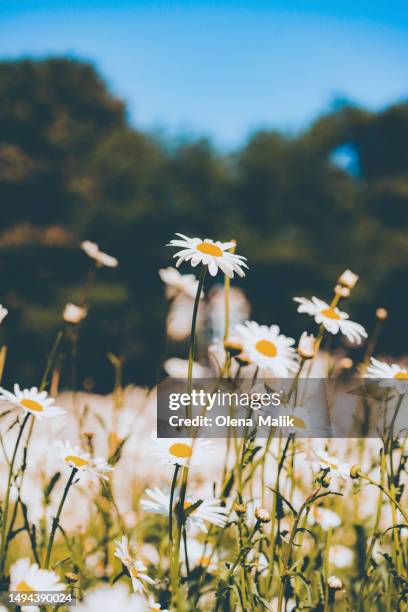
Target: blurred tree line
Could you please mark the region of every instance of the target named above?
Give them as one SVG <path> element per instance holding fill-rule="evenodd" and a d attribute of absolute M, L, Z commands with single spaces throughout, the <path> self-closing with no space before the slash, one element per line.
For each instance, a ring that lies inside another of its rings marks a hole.
<path fill-rule="evenodd" d="M 297 313 L 291 298 L 296 295 L 329 297 L 337 275 L 347 266 L 362 276 L 347 310 L 371 331 L 377 305 L 389 308 L 390 316 L 381 339 L 381 350 L 397 355 L 406 351 L 406 306 L 408 294 L 408 104 L 396 105 L 376 114 L 343 103 L 318 120 L 305 132 L 292 137 L 275 131 L 259 131 L 237 152 L 222 155 L 206 140 L 166 142 L 130 127 L 123 102 L 113 97 L 92 66 L 65 58 L 35 61 L 0 62 L 0 185 L 1 219 L 0 240 L 1 302 L 11 311 L 0 332 L 9 349 L 6 379 L 26 385 L 39 381 L 47 352 L 61 323 L 62 308 L 67 301 L 78 302 L 92 263 L 78 247 L 82 239 L 92 240 L 121 261 L 118 269 L 99 269 L 87 299 L 92 309 L 81 329 L 79 353 L 79 381 L 91 376 L 100 391 L 111 387 L 112 371 L 106 356 L 109 351 L 125 359 L 125 381 L 153 383 L 163 344 L 165 303 L 158 268 L 169 265 L 172 252 L 164 247 L 175 231 L 224 240 L 237 239 L 240 253 L 249 258 L 250 271 L 241 284 L 252 303 L 252 317 L 263 323 L 279 322 L 283 333 L 297 337 L 309 322 Z"/>

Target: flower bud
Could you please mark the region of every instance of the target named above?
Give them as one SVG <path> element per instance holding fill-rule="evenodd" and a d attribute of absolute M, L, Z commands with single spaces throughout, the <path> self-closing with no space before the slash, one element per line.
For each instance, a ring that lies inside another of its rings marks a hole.
<path fill-rule="evenodd" d="M 64 309 L 63 314 L 63 319 L 67 322 L 73 324 L 77 324 L 86 317 L 87 313 L 87 309 L 76 305 L 72 303 L 67 303 Z"/>
<path fill-rule="evenodd" d="M 262 508 L 256 508 L 255 511 L 255 518 L 261 523 L 268 523 L 271 519 L 269 512 L 266 509 Z"/>
<path fill-rule="evenodd" d="M 246 504 L 240 503 L 242 504 L 238 503 L 235 502 L 233 505 L 233 509 L 236 513 L 238 516 L 242 516 L 246 514 L 247 508 Z"/>
<path fill-rule="evenodd" d="M 353 366 L 353 361 L 351 358 L 347 357 L 343 357 L 339 362 L 339 366 L 341 369 L 348 370 L 352 368 Z"/>
<path fill-rule="evenodd" d="M 359 276 L 354 273 L 350 270 L 346 269 L 340 276 L 338 280 L 339 283 L 349 289 L 353 289 L 359 279 Z"/>
<path fill-rule="evenodd" d="M 224 345 L 225 351 L 229 353 L 232 356 L 236 356 L 240 354 L 242 352 L 243 348 L 242 344 L 241 344 L 237 338 L 231 336 L 231 337 L 226 338 L 224 341 Z"/>
<path fill-rule="evenodd" d="M 337 285 L 336 285 L 334 290 L 336 295 L 340 296 L 341 297 L 346 298 L 350 296 L 350 289 L 347 287 L 339 284 Z"/>
<path fill-rule="evenodd" d="M 316 344 L 316 340 L 313 334 L 308 335 L 307 332 L 303 332 L 299 340 L 297 351 L 300 356 L 304 359 L 311 359 L 315 356 Z"/>
<path fill-rule="evenodd" d="M 251 361 L 247 354 L 241 353 L 240 354 L 235 356 L 235 358 L 238 363 L 241 367 L 249 365 L 251 362 Z"/>
<path fill-rule="evenodd" d="M 72 583 L 76 582 L 79 580 L 79 576 L 75 573 L 71 572 L 66 572 L 65 575 L 65 580 L 66 578 L 67 582 Z"/>
<path fill-rule="evenodd" d="M 384 308 L 381 307 L 376 310 L 376 316 L 378 320 L 383 321 L 387 319 L 388 317 L 388 311 Z"/>
<path fill-rule="evenodd" d="M 328 578 L 328 585 L 330 589 L 335 590 L 335 591 L 340 590 L 343 588 L 343 584 L 341 580 L 337 577 L 333 575 Z"/>
<path fill-rule="evenodd" d="M 358 479 L 360 477 L 361 469 L 359 465 L 353 465 L 350 470 L 350 478 L 354 479 Z"/>

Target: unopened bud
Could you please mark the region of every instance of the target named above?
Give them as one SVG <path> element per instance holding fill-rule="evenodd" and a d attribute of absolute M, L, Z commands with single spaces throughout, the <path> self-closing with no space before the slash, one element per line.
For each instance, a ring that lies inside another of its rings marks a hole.
<path fill-rule="evenodd" d="M 66 572 L 65 575 L 65 580 L 66 578 L 67 582 L 72 583 L 76 582 L 79 580 L 79 576 L 75 573 L 71 572 Z"/>
<path fill-rule="evenodd" d="M 376 310 L 376 316 L 378 320 L 383 321 L 387 319 L 388 317 L 388 311 L 384 308 L 381 307 Z"/>
<path fill-rule="evenodd" d="M 359 276 L 354 273 L 350 270 L 346 269 L 340 276 L 338 280 L 339 283 L 349 289 L 353 289 L 359 279 Z"/>
<path fill-rule="evenodd" d="M 361 478 L 360 477 L 361 469 L 359 465 L 353 465 L 350 470 L 350 478 L 355 479 Z"/>
<path fill-rule="evenodd" d="M 337 577 L 333 575 L 328 578 L 328 585 L 330 589 L 335 590 L 335 591 L 340 590 L 343 588 L 343 584 L 341 580 Z"/>
<path fill-rule="evenodd" d="M 348 357 L 343 357 L 345 358 L 340 359 L 339 363 L 339 367 L 342 369 L 347 370 L 351 369 L 353 366 L 353 361 L 352 359 Z"/>
<path fill-rule="evenodd" d="M 255 518 L 261 523 L 267 523 L 270 521 L 270 517 L 271 518 L 269 513 L 266 509 L 262 508 L 256 508 L 255 511 Z"/>
<path fill-rule="evenodd" d="M 240 354 L 242 352 L 243 348 L 242 344 L 240 343 L 238 339 L 233 337 L 229 337 L 224 340 L 224 347 L 226 351 L 227 352 L 232 356 L 236 356 Z"/>
<path fill-rule="evenodd" d="M 235 358 L 239 365 L 243 367 L 248 365 L 252 362 L 251 361 L 247 354 L 241 353 L 240 354 L 235 356 Z"/>
<path fill-rule="evenodd" d="M 334 290 L 336 295 L 340 296 L 341 297 L 346 298 L 350 296 L 350 289 L 347 287 L 339 284 L 337 285 L 336 285 Z"/>
<path fill-rule="evenodd" d="M 308 336 L 307 332 L 303 332 L 299 340 L 297 351 L 300 356 L 304 359 L 311 359 L 315 356 L 316 348 L 316 340 L 313 334 L 309 335 Z"/>
<path fill-rule="evenodd" d="M 245 504 L 241 503 L 234 503 L 233 505 L 233 509 L 236 513 L 237 515 L 241 516 L 245 515 L 247 510 L 247 506 Z"/>

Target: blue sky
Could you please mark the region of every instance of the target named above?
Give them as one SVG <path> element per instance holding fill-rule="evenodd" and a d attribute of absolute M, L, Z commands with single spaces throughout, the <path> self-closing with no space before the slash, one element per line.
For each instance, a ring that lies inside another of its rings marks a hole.
<path fill-rule="evenodd" d="M 191 133 L 211 136 L 219 146 L 236 147 L 256 128 L 267 127 L 295 131 L 305 127 L 338 97 L 344 97 L 375 110 L 395 101 L 408 98 L 408 79 L 406 65 L 408 54 L 408 2 L 375 0 L 347 0 L 220 2 L 109 1 L 103 0 L 8 0 L 0 4 L 0 57 L 5 58 L 59 54 L 69 55 L 93 61 L 114 92 L 126 100 L 132 124 L 144 129 L 163 130 L 170 135 Z"/>

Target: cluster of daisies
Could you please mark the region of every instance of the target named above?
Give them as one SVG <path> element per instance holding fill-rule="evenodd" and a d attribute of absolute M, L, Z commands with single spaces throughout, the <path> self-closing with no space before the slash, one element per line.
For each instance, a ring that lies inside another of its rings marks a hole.
<path fill-rule="evenodd" d="M 261 325 L 254 321 L 246 321 L 235 326 L 233 333 L 223 343 L 226 357 L 235 359 L 240 368 L 251 364 L 259 373 L 281 378 L 289 378 L 299 373 L 304 361 L 313 359 L 318 351 L 324 333 L 344 335 L 351 344 L 360 344 L 368 337 L 364 327 L 358 323 L 350 320 L 347 313 L 339 309 L 340 299 L 348 298 L 359 277 L 347 269 L 339 278 L 330 304 L 314 296 L 310 299 L 299 297 L 294 298 L 299 313 L 311 315 L 318 327 L 316 334 L 303 333 L 298 343 L 293 339 L 282 334 L 279 325 Z M 166 295 L 170 300 L 181 294 L 193 300 L 206 299 L 201 284 L 193 274 L 182 274 L 177 270 L 183 262 L 189 262 L 193 268 L 201 267 L 201 279 L 207 270 L 213 278 L 220 271 L 230 279 L 236 274 L 243 278 L 248 267 L 245 257 L 237 254 L 235 241 L 222 242 L 177 234 L 177 238 L 170 241 L 169 246 L 178 248 L 174 256 L 177 266 L 160 270 L 159 274 L 166 286 Z M 115 556 L 120 560 L 133 588 L 133 596 L 119 583 L 86 595 L 79 608 L 91 611 L 111 606 L 123 610 L 160 610 L 160 604 L 156 603 L 150 592 L 156 585 L 143 562 L 134 552 L 127 536 L 123 535 L 115 544 Z M 180 468 L 206 464 L 213 451 L 211 441 L 197 438 L 160 439 L 153 435 L 151 454 L 159 462 L 173 465 Z M 64 417 L 65 412 L 45 390 L 34 387 L 25 390 L 15 383 L 13 392 L 0 387 L 0 400 L 12 406 L 11 411 L 21 411 L 26 419 Z M 209 524 L 224 529 L 234 509 L 212 496 L 197 498 L 186 494 L 184 500 L 186 515 L 185 531 L 195 529 L 206 534 Z M 44 569 L 24 558 L 16 561 L 10 568 L 10 591 L 62 591 L 66 588 L 55 571 Z M 92 455 L 69 441 L 56 440 L 52 446 L 63 465 L 70 469 L 77 479 L 86 474 L 107 480 L 113 468 L 106 459 Z M 372 358 L 364 374 L 369 379 L 378 379 L 383 386 L 392 386 L 400 393 L 406 393 L 408 382 L 408 371 L 397 364 L 388 364 Z M 180 491 L 156 486 L 147 489 L 140 503 L 142 509 L 146 512 L 167 517 L 175 511 L 175 502 L 180 496 Z M 350 465 L 342 462 L 317 446 L 313 451 L 317 470 L 343 480 L 350 479 Z M 341 525 L 341 519 L 335 512 L 321 506 L 312 507 L 308 516 L 309 524 L 319 524 L 324 531 Z M 98 266 L 117 267 L 118 260 L 100 250 L 97 244 L 86 240 L 80 247 Z M 86 306 L 70 303 L 64 308 L 63 319 L 71 325 L 78 325 L 88 314 Z M 295 429 L 307 428 L 307 415 L 303 415 L 301 407 L 286 407 L 296 419 Z M 266 522 L 270 520 L 267 512 L 257 507 L 254 514 L 257 521 Z M 0 324 L 8 314 L 7 309 L 0 305 Z"/>
<path fill-rule="evenodd" d="M 339 300 L 349 297 L 359 279 L 358 275 L 347 269 L 340 276 L 334 290 L 334 297 L 330 304 L 314 295 L 311 299 L 296 296 L 294 300 L 298 305 L 297 312 L 311 316 L 319 327 L 316 335 L 303 332 L 297 345 L 295 340 L 282 334 L 278 325 L 261 325 L 254 321 L 249 321 L 236 325 L 233 334 L 224 341 L 224 348 L 236 359 L 240 366 L 251 364 L 259 368 L 261 374 L 268 374 L 280 378 L 290 377 L 298 371 L 301 361 L 314 358 L 318 350 L 321 338 L 324 332 L 336 335 L 340 333 L 352 344 L 360 345 L 367 337 L 367 333 L 362 325 L 350 319 L 348 313 L 338 307 Z M 173 297 L 179 293 L 194 299 L 198 288 L 198 281 L 193 274 L 182 274 L 176 269 L 184 262 L 190 262 L 193 267 L 200 265 L 208 268 L 209 273 L 214 277 L 220 269 L 231 279 L 236 272 L 240 277 L 245 276 L 246 258 L 235 253 L 235 241 L 221 242 L 196 237 L 190 238 L 182 234 L 177 234 L 178 238 L 170 241 L 169 246 L 180 248 L 174 255 L 177 267 L 160 270 L 160 275 L 166 286 L 167 297 Z M 408 371 L 397 364 L 389 365 L 372 357 L 365 376 L 385 380 L 380 384 L 390 384 L 389 379 L 393 379 L 395 389 L 406 389 L 404 382 L 408 377 Z M 384 309 L 379 309 L 377 318 L 384 318 L 388 315 Z"/>

